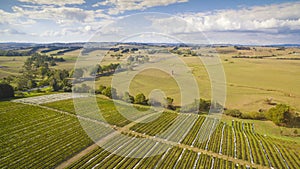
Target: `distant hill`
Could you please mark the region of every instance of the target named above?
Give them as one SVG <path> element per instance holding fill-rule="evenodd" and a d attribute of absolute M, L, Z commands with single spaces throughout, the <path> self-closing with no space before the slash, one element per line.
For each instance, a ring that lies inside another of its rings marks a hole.
<path fill-rule="evenodd" d="M 174 46 L 180 47 L 193 46 L 209 46 L 213 47 L 224 46 L 241 46 L 245 47 L 250 46 L 254 46 L 275 47 L 300 47 L 300 44 L 281 44 L 261 45 L 252 45 L 232 44 L 195 44 L 175 43 L 148 43 L 130 42 L 126 42 L 122 43 L 118 42 L 82 42 L 62 43 L 48 43 L 44 44 L 36 43 L 26 43 L 10 42 L 6 42 L 4 43 L 0 43 L 0 49 L 3 50 L 16 50 L 20 49 L 37 48 L 55 48 L 53 47 L 60 48 L 80 48 L 89 46 L 93 47 L 98 46 L 111 46 L 123 44 L 123 45 L 127 45 L 148 46 L 159 46 L 163 47 L 163 46 L 167 47 Z"/>

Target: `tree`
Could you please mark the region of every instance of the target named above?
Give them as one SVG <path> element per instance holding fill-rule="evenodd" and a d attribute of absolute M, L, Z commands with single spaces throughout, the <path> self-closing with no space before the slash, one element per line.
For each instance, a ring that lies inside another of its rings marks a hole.
<path fill-rule="evenodd" d="M 280 125 L 284 123 L 288 123 L 292 115 L 291 116 L 291 111 L 289 106 L 284 104 L 280 104 L 276 105 L 276 107 L 270 108 L 268 112 L 266 114 L 267 119 L 271 120 L 272 121 L 277 125 Z"/>
<path fill-rule="evenodd" d="M 175 106 L 174 108 L 173 103 L 174 99 L 170 97 L 168 97 L 164 100 L 166 100 L 166 108 L 168 109 L 175 110 Z"/>
<path fill-rule="evenodd" d="M 102 85 L 100 85 L 98 90 L 96 90 L 96 93 L 100 94 L 104 93 L 103 92 L 106 88 L 106 86 Z"/>
<path fill-rule="evenodd" d="M 0 99 L 7 98 L 15 97 L 14 96 L 14 90 L 12 86 L 8 84 L 2 83 L 0 83 Z"/>
<path fill-rule="evenodd" d="M 108 97 L 112 99 L 117 99 L 117 94 L 116 89 L 111 87 L 107 87 L 107 88 L 103 90 L 102 94 L 103 94 Z"/>
<path fill-rule="evenodd" d="M 53 78 L 50 82 L 50 86 L 52 87 L 53 91 L 57 91 L 61 88 L 60 87 L 56 79 L 57 78 Z"/>
<path fill-rule="evenodd" d="M 136 95 L 134 101 L 135 104 L 138 104 L 147 105 L 147 100 L 144 94 L 142 93 L 140 93 Z"/>
<path fill-rule="evenodd" d="M 23 76 L 20 76 L 16 78 L 16 86 L 17 90 L 23 90 L 27 89 L 28 79 Z"/>
<path fill-rule="evenodd" d="M 129 94 L 129 92 L 125 92 L 123 96 L 122 100 L 128 103 L 134 103 L 134 97 Z"/>
<path fill-rule="evenodd" d="M 199 111 L 209 111 L 210 110 L 211 102 L 209 100 L 205 100 L 200 98 L 199 103 Z"/>

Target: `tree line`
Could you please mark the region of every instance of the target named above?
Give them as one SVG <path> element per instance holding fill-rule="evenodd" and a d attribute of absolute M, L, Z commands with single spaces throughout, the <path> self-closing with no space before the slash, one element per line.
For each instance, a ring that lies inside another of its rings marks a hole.
<path fill-rule="evenodd" d="M 264 110 L 260 109 L 259 111 L 255 112 L 242 113 L 241 111 L 237 109 L 225 110 L 225 115 L 227 115 L 238 118 L 245 119 L 264 120 L 269 120 L 273 122 L 277 125 L 279 126 L 294 127 L 300 127 L 300 120 L 299 113 L 298 113 L 293 109 L 289 106 L 285 104 L 277 104 L 276 106 L 271 108 L 268 110 Z"/>

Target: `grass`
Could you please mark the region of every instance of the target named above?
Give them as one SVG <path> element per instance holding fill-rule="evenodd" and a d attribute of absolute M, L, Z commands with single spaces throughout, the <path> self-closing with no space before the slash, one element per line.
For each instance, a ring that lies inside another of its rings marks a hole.
<path fill-rule="evenodd" d="M 245 111 L 257 111 L 260 109 L 269 109 L 270 105 L 264 103 L 264 100 L 271 97 L 275 103 L 283 103 L 288 104 L 300 111 L 300 88 L 298 87 L 300 84 L 300 78 L 298 78 L 300 73 L 300 61 L 295 61 L 266 59 L 258 60 L 252 59 L 230 59 L 229 56 L 221 55 L 221 59 L 226 58 L 230 61 L 223 61 L 223 65 L 226 77 L 227 87 L 226 107 L 232 109 L 236 108 Z M 164 72 L 157 70 L 149 69 L 139 73 L 131 82 L 130 89 L 130 93 L 134 95 L 140 92 L 147 94 L 154 89 L 158 88 L 163 90 L 167 96 L 174 98 L 174 104 L 180 104 L 180 90 L 172 77 Z M 204 66 L 197 57 L 184 57 L 183 60 L 191 69 L 194 76 L 197 80 L 201 97 L 209 99 L 211 95 L 211 84 L 209 80 L 208 74 Z M 96 86 L 103 85 L 107 86 L 111 84 L 111 77 L 101 77 L 95 82 Z M 230 63 L 231 60 L 235 63 Z"/>
<path fill-rule="evenodd" d="M 295 129 L 296 128 L 291 128 L 283 127 L 275 125 L 272 121 L 251 120 L 249 119 L 240 119 L 225 115 L 224 114 L 221 118 L 221 121 L 225 122 L 230 125 L 231 125 L 232 121 L 233 120 L 241 122 L 249 123 L 253 123 L 255 127 L 255 131 L 260 134 L 262 135 L 266 135 L 275 138 L 288 141 L 294 141 L 300 143 L 300 137 L 291 137 L 291 134 L 292 136 Z"/>
<path fill-rule="evenodd" d="M 25 61 L 28 57 L 29 56 L 10 56 L 8 57 L 4 56 L 0 56 L 0 78 L 2 78 L 11 75 L 19 75 L 19 71 L 22 67 Z"/>

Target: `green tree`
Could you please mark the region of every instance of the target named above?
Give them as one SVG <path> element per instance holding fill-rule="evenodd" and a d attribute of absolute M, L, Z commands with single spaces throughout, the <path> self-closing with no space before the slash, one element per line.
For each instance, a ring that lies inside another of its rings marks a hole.
<path fill-rule="evenodd" d="M 12 86 L 8 84 L 2 83 L 0 83 L 0 99 L 7 98 L 15 97 L 14 96 L 14 90 Z"/>
<path fill-rule="evenodd" d="M 97 91 L 96 89 L 96 93 L 99 94 L 103 94 L 103 92 L 106 88 L 106 86 L 102 85 L 100 85 L 98 89 Z"/>
<path fill-rule="evenodd" d="M 277 125 L 280 125 L 284 123 L 288 123 L 292 115 L 291 114 L 291 110 L 289 106 L 284 104 L 279 104 L 274 107 L 269 109 L 269 110 L 266 114 L 267 119 L 271 120 L 272 121 Z"/>
<path fill-rule="evenodd" d="M 110 98 L 117 99 L 117 93 L 116 89 L 111 87 L 107 87 L 107 88 L 103 90 L 102 94 L 103 94 L 108 97 Z"/>
<path fill-rule="evenodd" d="M 134 101 L 135 104 L 138 104 L 147 105 L 147 100 L 144 94 L 142 93 L 140 93 L 136 95 Z"/>

